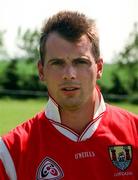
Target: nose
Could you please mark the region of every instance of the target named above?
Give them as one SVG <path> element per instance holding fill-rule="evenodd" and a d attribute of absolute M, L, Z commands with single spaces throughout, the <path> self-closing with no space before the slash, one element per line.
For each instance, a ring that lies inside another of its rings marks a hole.
<path fill-rule="evenodd" d="M 76 71 L 75 67 L 71 66 L 73 65 L 69 65 L 64 68 L 63 77 L 64 80 L 71 80 L 76 79 Z"/>

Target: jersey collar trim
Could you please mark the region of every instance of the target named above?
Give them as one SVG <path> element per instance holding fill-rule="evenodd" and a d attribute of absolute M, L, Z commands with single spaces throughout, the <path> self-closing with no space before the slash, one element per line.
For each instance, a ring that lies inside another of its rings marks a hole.
<path fill-rule="evenodd" d="M 70 139 L 76 142 L 81 141 L 83 141 L 91 137 L 96 130 L 104 113 L 106 110 L 105 102 L 104 101 L 103 97 L 98 88 L 96 88 L 97 90 L 96 96 L 96 100 L 94 110 L 94 114 L 92 122 L 88 124 L 88 125 L 84 131 L 83 131 L 81 135 L 79 135 L 69 128 L 61 124 L 61 120 L 59 110 L 57 105 L 51 97 L 49 98 L 46 109 L 45 110 L 45 115 L 56 129 L 61 133 Z"/>

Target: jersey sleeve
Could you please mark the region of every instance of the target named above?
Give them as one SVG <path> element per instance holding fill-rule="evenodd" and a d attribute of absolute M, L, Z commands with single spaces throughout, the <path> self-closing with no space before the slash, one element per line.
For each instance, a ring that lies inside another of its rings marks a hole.
<path fill-rule="evenodd" d="M 0 161 L 0 180 L 9 180 L 9 179 L 6 173 L 5 169 L 1 160 Z"/>
<path fill-rule="evenodd" d="M 9 179 L 12 180 L 17 180 L 15 167 L 14 164 L 12 157 L 5 143 L 1 137 L 0 138 L 0 180 L 7 180 L 9 176 Z"/>

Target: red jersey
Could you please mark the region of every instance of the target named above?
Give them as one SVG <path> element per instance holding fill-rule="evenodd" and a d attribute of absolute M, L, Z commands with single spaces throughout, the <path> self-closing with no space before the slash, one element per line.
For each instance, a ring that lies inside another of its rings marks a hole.
<path fill-rule="evenodd" d="M 0 180 L 6 180 L 8 175 L 11 180 L 57 180 L 61 179 L 70 180 L 138 180 L 138 117 L 119 108 L 108 105 L 106 105 L 106 109 L 101 118 L 92 135 L 88 138 L 82 141 L 74 141 L 63 134 L 56 129 L 46 116 L 44 112 L 40 113 L 33 118 L 11 131 L 10 133 L 2 137 L 0 141 Z"/>

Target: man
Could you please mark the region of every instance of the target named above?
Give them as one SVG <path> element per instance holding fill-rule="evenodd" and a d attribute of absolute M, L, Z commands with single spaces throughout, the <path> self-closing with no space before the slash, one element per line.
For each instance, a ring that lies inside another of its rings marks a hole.
<path fill-rule="evenodd" d="M 40 54 L 41 58 L 38 64 L 38 69 L 40 78 L 47 86 L 49 94 L 49 100 L 45 111 L 38 114 L 30 120 L 19 126 L 6 135 L 1 138 L 0 143 L 0 179 L 23 180 L 57 180 L 61 179 L 70 180 L 124 180 L 138 179 L 138 173 L 137 169 L 138 165 L 138 117 L 121 109 L 105 104 L 99 89 L 96 85 L 96 81 L 102 76 L 103 61 L 100 57 L 99 44 L 99 40 L 94 20 L 89 19 L 84 15 L 77 12 L 72 12 L 67 11 L 60 12 L 49 19 L 42 29 L 42 33 L 40 41 Z"/>

